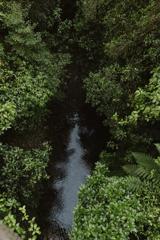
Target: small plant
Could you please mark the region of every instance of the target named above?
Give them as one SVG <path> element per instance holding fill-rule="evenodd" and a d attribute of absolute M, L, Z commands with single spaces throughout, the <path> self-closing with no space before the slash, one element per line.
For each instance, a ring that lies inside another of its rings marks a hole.
<path fill-rule="evenodd" d="M 136 162 L 136 164 L 126 165 L 123 168 L 128 174 L 134 176 L 138 177 L 143 180 L 145 180 L 152 181 L 154 185 L 155 184 L 160 185 L 160 156 L 159 156 L 156 158 L 154 158 L 149 155 L 142 153 L 135 152 L 134 154 L 133 152 L 133 156 Z M 160 144 L 155 144 L 156 147 L 160 155 Z"/>
<path fill-rule="evenodd" d="M 38 187 L 41 181 L 48 178 L 47 177 L 46 169 L 49 159 L 50 148 L 48 144 L 44 144 L 41 148 L 37 149 L 29 150 L 24 150 L 18 147 L 11 147 L 4 145 L 0 144 L 0 156 L 2 160 L 2 163 L 0 171 L 0 183 L 1 193 L 3 192 L 9 198 L 15 198 L 19 202 L 26 205 L 31 207 L 32 209 L 36 207 L 36 201 L 32 202 L 32 199 L 34 199 L 34 195 L 39 188 Z M 36 193 L 36 198 L 38 202 L 38 197 Z"/>
<path fill-rule="evenodd" d="M 12 199 L 8 199 L 3 196 L 0 196 L 0 221 L 6 225 L 10 228 L 22 238 L 20 239 L 29 240 L 36 240 L 37 238 L 40 234 L 40 229 L 37 224 L 35 220 L 35 218 L 30 218 L 28 214 L 27 213 L 26 208 L 25 206 L 21 207 L 19 203 L 16 200 Z"/>

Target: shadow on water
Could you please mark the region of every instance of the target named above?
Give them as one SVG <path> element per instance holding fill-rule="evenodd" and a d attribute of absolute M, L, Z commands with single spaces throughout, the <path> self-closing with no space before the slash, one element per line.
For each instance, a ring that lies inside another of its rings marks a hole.
<path fill-rule="evenodd" d="M 44 187 L 43 197 L 42 197 L 39 210 L 39 219 L 43 234 L 42 239 L 68 239 L 66 232 L 70 231 L 73 223 L 73 212 L 78 200 L 78 192 L 80 187 L 85 181 L 87 176 L 90 175 L 95 163 L 98 159 L 99 153 L 103 150 L 107 136 L 106 131 L 102 125 L 102 121 L 96 114 L 94 110 L 84 103 L 82 93 L 81 94 L 82 89 L 78 85 L 77 79 L 70 84 L 66 99 L 63 103 L 59 103 L 51 105 L 51 114 L 49 122 L 49 138 L 53 148 L 53 153 L 50 159 L 48 171 L 50 178 Z"/>

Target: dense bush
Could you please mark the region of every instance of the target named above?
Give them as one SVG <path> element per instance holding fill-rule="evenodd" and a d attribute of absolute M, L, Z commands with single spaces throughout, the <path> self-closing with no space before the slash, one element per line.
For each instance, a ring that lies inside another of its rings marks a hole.
<path fill-rule="evenodd" d="M 159 4 L 157 0 L 149 1 L 105 1 L 101 0 L 97 1 L 93 4 L 90 0 L 85 1 L 81 0 L 79 4 L 79 13 L 75 22 L 78 38 L 78 44 L 87 57 L 85 61 L 92 61 L 95 67 L 86 70 L 91 73 L 84 81 L 87 101 L 93 106 L 105 117 L 105 124 L 109 126 L 115 142 L 122 142 L 122 146 L 135 143 L 150 142 L 150 138 L 157 138 L 157 136 L 153 136 L 152 131 L 159 121 L 160 117 L 159 66 L 160 58 L 160 54 L 159 50 L 160 44 L 159 38 L 160 34 L 159 27 L 160 17 L 159 10 Z M 141 131 L 142 125 L 148 129 L 147 133 Z M 99 34 L 97 33 L 98 29 L 102 32 Z"/>
<path fill-rule="evenodd" d="M 32 208 L 36 207 L 36 201 L 34 198 L 34 193 L 36 193 L 37 188 L 40 181 L 47 178 L 46 169 L 48 163 L 49 157 L 49 146 L 45 145 L 40 149 L 28 150 L 24 150 L 17 147 L 10 147 L 0 144 L 0 155 L 1 163 L 0 176 L 1 174 L 0 183 L 0 190 L 6 197 L 10 198 L 14 198 L 18 201 Z M 38 202 L 38 195 L 36 198 Z"/>
<path fill-rule="evenodd" d="M 39 202 L 39 197 L 40 185 L 41 181 L 47 178 L 46 168 L 48 163 L 49 157 L 49 153 L 50 149 L 48 145 L 41 146 L 41 149 L 28 150 L 24 150 L 17 147 L 11 147 L 4 145 L 0 144 L 0 157 L 1 163 L 0 176 L 0 220 L 15 231 L 16 233 L 20 235 L 22 239 L 37 239 L 37 237 L 40 233 L 40 230 L 35 221 L 35 218 L 28 215 L 25 206 L 26 206 L 29 213 L 36 213 L 36 209 Z"/>
<path fill-rule="evenodd" d="M 133 125 L 137 125 L 138 121 L 142 120 L 147 122 L 151 122 L 159 121 L 160 117 L 160 70 L 158 67 L 153 73 L 153 77 L 150 79 L 148 84 L 143 88 L 138 88 L 135 93 L 134 95 L 133 102 L 133 109 L 130 115 L 126 117 L 127 118 L 123 121 L 119 121 L 119 124 L 123 126 L 124 125 L 129 125 L 129 124 Z"/>
<path fill-rule="evenodd" d="M 160 237 L 160 227 L 159 220 L 160 208 L 159 201 L 160 197 L 159 192 L 159 186 L 153 185 L 148 181 L 143 181 L 135 177 L 108 177 L 108 172 L 105 165 L 99 163 L 96 168 L 92 176 L 88 178 L 86 185 L 81 188 L 79 196 L 79 203 L 75 212 L 75 220 L 71 239 L 76 240 L 83 240 L 81 239 L 90 240 L 96 239 L 107 240 L 125 240 L 132 239 L 134 235 L 136 239 L 141 239 L 158 240 Z M 135 185 L 141 186 L 135 189 Z"/>
<path fill-rule="evenodd" d="M 35 218 L 31 218 L 31 220 L 28 214 L 27 214 L 25 206 L 21 207 L 17 201 L 13 199 L 6 198 L 0 195 L 0 222 L 2 222 L 12 229 L 20 236 L 21 236 L 21 239 L 36 240 L 37 238 L 40 234 L 40 230 L 36 223 L 35 222 Z"/>
<path fill-rule="evenodd" d="M 35 32 L 35 26 L 29 22 L 27 8 L 22 8 L 21 4 L 16 2 L 10 2 L 2 1 L 0 5 L 1 14 L 0 17 L 0 27 L 2 32 L 0 42 L 0 75 L 1 79 L 0 84 L 0 104 L 1 108 L 0 129 L 0 133 L 12 126 L 16 119 L 32 118 L 38 108 L 39 109 L 44 108 L 49 99 L 55 95 L 60 84 L 64 66 L 67 64 L 69 59 L 67 54 L 63 54 L 54 52 L 51 53 L 47 46 L 43 41 L 40 33 Z"/>

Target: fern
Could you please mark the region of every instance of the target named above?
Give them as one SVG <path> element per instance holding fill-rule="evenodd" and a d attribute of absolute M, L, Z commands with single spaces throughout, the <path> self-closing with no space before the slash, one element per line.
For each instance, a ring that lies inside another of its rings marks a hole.
<path fill-rule="evenodd" d="M 144 153 L 140 153 L 134 152 L 133 154 L 132 152 L 134 159 L 135 159 L 137 164 L 143 167 L 151 170 L 156 167 L 156 165 L 152 157 L 151 156 Z"/>
<path fill-rule="evenodd" d="M 128 165 L 130 164 L 123 166 L 124 171 L 128 174 L 132 176 L 135 176 L 135 172 L 137 169 L 137 165 L 135 164 L 130 165 L 132 164 Z"/>
<path fill-rule="evenodd" d="M 132 154 L 136 162 L 136 164 L 125 165 L 123 168 L 126 173 L 132 176 L 138 177 L 143 180 L 152 181 L 153 184 L 160 184 L 160 157 L 159 157 L 155 159 L 151 156 L 144 153 L 140 153 L 136 152 Z M 155 144 L 156 147 L 159 153 L 160 153 L 160 144 Z"/>
<path fill-rule="evenodd" d="M 155 144 L 156 147 L 158 152 L 159 152 L 160 155 L 160 143 Z"/>
<path fill-rule="evenodd" d="M 136 192 L 139 192 L 137 191 L 141 190 L 142 186 L 142 183 L 140 179 L 138 178 L 136 178 L 132 176 L 128 176 L 128 178 L 127 178 L 129 185 L 128 183 L 129 190 Z"/>

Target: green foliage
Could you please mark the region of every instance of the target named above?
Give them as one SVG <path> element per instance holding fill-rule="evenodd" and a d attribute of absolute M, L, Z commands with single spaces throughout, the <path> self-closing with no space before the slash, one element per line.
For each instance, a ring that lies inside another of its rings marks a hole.
<path fill-rule="evenodd" d="M 115 66 L 107 69 L 104 69 L 103 72 L 95 73 L 91 73 L 89 77 L 85 81 L 85 88 L 88 89 L 87 94 L 87 102 L 91 102 L 92 106 L 96 108 L 101 114 L 105 114 L 105 117 L 109 120 L 110 120 L 113 114 L 119 109 L 119 105 L 120 99 L 121 99 L 123 94 L 123 90 L 120 85 L 118 81 L 119 66 Z"/>
<path fill-rule="evenodd" d="M 16 113 L 15 105 L 9 102 L 6 102 L 6 103 L 2 105 L 0 103 L 0 132 L 3 133 L 6 129 L 10 128 L 14 121 L 15 121 Z"/>
<path fill-rule="evenodd" d="M 160 156 L 159 156 L 156 158 L 154 158 L 149 155 L 142 153 L 133 153 L 133 156 L 136 162 L 136 164 L 134 165 L 126 165 L 123 167 L 126 172 L 131 175 L 136 176 L 144 180 L 148 180 L 153 182 L 153 184 L 160 185 Z M 156 144 L 157 150 L 159 149 L 160 145 L 160 144 Z M 160 151 L 159 152 L 160 154 Z"/>
<path fill-rule="evenodd" d="M 36 223 L 36 221 L 34 217 L 31 218 L 27 213 L 24 204 L 26 205 L 29 212 L 35 213 L 39 199 L 39 194 L 38 194 L 41 181 L 47 179 L 46 167 L 48 163 L 49 157 L 50 148 L 46 143 L 39 149 L 26 150 L 16 147 L 11 147 L 4 145 L 0 144 L 0 158 L 1 162 L 0 177 L 0 220 L 15 231 L 22 239 L 27 239 L 33 240 L 37 239 L 38 235 L 40 234 L 40 230 Z"/>
<path fill-rule="evenodd" d="M 127 116 L 125 120 L 119 120 L 119 125 L 123 126 L 131 124 L 132 125 L 137 125 L 137 122 L 141 120 L 148 122 L 154 122 L 159 120 L 160 118 L 160 77 L 159 68 L 154 71 L 153 76 L 150 80 L 148 84 L 144 88 L 140 88 L 135 92 L 133 102 L 133 110 L 129 116 Z"/>
<path fill-rule="evenodd" d="M 86 100 L 105 118 L 104 123 L 109 126 L 112 137 L 108 145 L 111 149 L 118 150 L 114 155 L 116 161 L 121 161 L 119 154 L 127 149 L 128 156 L 136 146 L 138 151 L 142 143 L 148 143 L 158 135 L 154 133 L 160 118 L 160 70 L 159 66 L 160 58 L 160 6 L 157 0 L 148 1 L 140 0 L 81 0 L 77 1 L 78 12 L 73 22 L 66 18 L 62 10 L 63 2 L 58 0 L 50 1 L 37 0 L 31 1 L 1 0 L 0 6 L 0 135 L 5 134 L 6 130 L 12 127 L 23 127 L 23 123 L 41 113 L 50 99 L 56 97 L 65 72 L 65 67 L 69 62 L 68 50 L 72 52 L 84 77 L 84 87 L 86 91 Z M 127 240 L 133 237 L 139 239 L 160 240 L 160 207 L 159 174 L 160 160 L 141 153 L 133 153 L 137 165 L 125 166 L 125 170 L 135 176 L 111 177 L 105 165 L 99 163 L 94 172 L 80 192 L 78 205 L 75 214 L 75 222 L 72 234 L 72 240 L 89 240 L 98 239 Z M 47 178 L 46 169 L 49 156 L 49 147 L 45 145 L 38 149 L 26 150 L 16 147 L 11 147 L 0 144 L 0 157 L 1 163 L 0 176 L 0 219 L 24 239 L 37 239 L 39 232 L 35 219 L 28 216 L 24 204 L 30 210 L 36 209 L 35 194 L 38 201 L 37 191 L 42 180 Z M 102 157 L 104 161 L 111 157 L 104 152 Z"/>
<path fill-rule="evenodd" d="M 35 26 L 30 23 L 28 19 L 28 8 L 22 8 L 21 4 L 15 1 L 7 3 L 6 1 L 2 1 L 0 8 L 1 13 L 0 18 L 0 26 L 2 33 L 2 37 L 0 41 L 0 58 L 0 110 L 3 115 L 1 115 L 0 124 L 0 133 L 12 126 L 15 125 L 17 119 L 23 120 L 26 118 L 32 118 L 39 109 L 43 109 L 50 98 L 55 96 L 58 88 L 60 84 L 64 66 L 69 62 L 69 57 L 67 54 L 55 53 L 57 52 L 51 53 L 47 46 L 43 41 L 40 33 L 35 31 Z"/>
<path fill-rule="evenodd" d="M 17 147 L 10 147 L 0 144 L 0 151 L 1 165 L 0 174 L 1 175 L 0 182 L 0 187 L 1 193 L 5 193 L 6 198 L 15 198 L 19 202 L 26 205 L 32 207 L 30 208 L 36 207 L 36 200 L 32 201 L 36 192 L 38 185 L 42 180 L 47 178 L 46 169 L 48 163 L 49 157 L 49 151 L 50 149 L 48 145 L 44 145 L 41 149 L 35 149 L 26 151 Z M 38 202 L 38 195 L 36 198 Z"/>
<path fill-rule="evenodd" d="M 65 13 L 66 11 L 70 11 L 70 9 L 65 9 L 65 3 L 68 7 L 67 2 L 67 1 L 56 0 L 44 2 L 43 0 L 35 0 L 31 2 L 31 5 L 29 13 L 29 14 L 31 21 L 36 24 L 36 29 L 38 29 L 41 33 L 42 38 L 45 42 L 47 46 L 51 51 L 52 52 L 65 53 L 70 51 L 70 46 L 73 42 L 72 35 L 73 34 L 72 23 L 72 22 L 69 15 L 69 18 L 65 17 Z M 73 2 L 69 4 L 71 7 L 71 9 L 74 4 L 74 2 Z M 71 14 L 73 14 L 72 11 Z"/>
<path fill-rule="evenodd" d="M 65 67 L 70 61 L 69 53 L 63 53 L 59 47 L 61 46 L 60 37 L 66 32 L 66 39 L 68 29 L 70 28 L 70 24 L 61 21 L 61 10 L 58 1 L 54 1 L 53 8 L 49 9 L 48 3 L 43 4 L 43 1 L 17 1 L 19 0 L 10 1 L 2 0 L 0 3 L 0 28 L 1 32 L 0 37 L 0 135 L 4 134 L 9 128 L 24 129 L 24 126 L 31 126 L 31 120 L 33 126 L 35 120 L 44 113 L 47 104 L 51 98 L 56 98 L 64 76 L 65 71 Z M 36 213 L 37 204 L 39 200 L 39 190 L 41 181 L 47 178 L 46 168 L 48 163 L 49 157 L 50 147 L 46 144 L 38 149 L 25 150 L 18 147 L 5 146 L 0 143 L 0 193 L 4 196 L 0 197 L 4 204 L 0 206 L 0 219 L 19 234 L 22 239 L 36 239 L 39 234 L 39 230 L 34 218 L 32 220 L 27 214 L 25 208 L 19 207 L 25 205 L 32 214 Z M 12 205 L 13 209 L 9 208 L 10 199 L 16 199 L 17 204 Z M 6 213 L 2 214 L 3 208 L 5 208 Z M 37 16 L 36 12 L 40 13 Z M 44 11 L 44 14 L 40 14 Z"/>
<path fill-rule="evenodd" d="M 84 55 L 82 61 L 91 62 L 90 66 L 86 65 L 88 68 L 86 72 L 90 72 L 89 76 L 84 80 L 84 84 L 86 91 L 87 102 L 91 103 L 92 106 L 96 107 L 97 111 L 105 117 L 105 125 L 109 126 L 112 134 L 112 140 L 116 142 L 122 142 L 128 146 L 128 142 L 136 146 L 143 142 L 150 142 L 150 138 L 156 138 L 152 130 L 156 125 L 160 118 L 159 79 L 160 43 L 159 39 L 160 33 L 159 27 L 160 19 L 159 3 L 155 0 L 149 1 L 131 1 L 127 0 L 123 1 L 98 0 L 93 2 L 89 0 L 85 1 L 81 0 L 79 3 L 79 12 L 75 24 L 78 38 L 77 41 Z M 142 133 L 141 128 L 144 124 L 148 128 L 147 132 Z M 98 33 L 98 28 L 102 32 Z"/>
<path fill-rule="evenodd" d="M 29 215 L 27 214 L 25 206 L 21 207 L 17 201 L 13 199 L 7 199 L 2 196 L 0 196 L 0 221 L 2 222 L 10 228 L 22 238 L 20 239 L 32 240 L 36 240 L 37 238 L 40 234 L 40 230 L 36 223 L 35 222 L 35 218 L 30 219 Z M 17 216 L 16 218 L 15 211 L 18 216 L 18 219 Z M 17 221 L 19 220 L 20 222 Z"/>
<path fill-rule="evenodd" d="M 98 163 L 92 176 L 88 178 L 87 183 L 81 188 L 79 196 L 79 203 L 76 209 L 75 214 L 73 232 L 72 230 L 71 239 L 75 240 L 80 240 L 84 239 L 89 240 L 97 239 L 112 240 L 127 240 L 131 235 L 137 237 L 137 238 L 141 236 L 145 239 L 153 240 L 154 239 L 158 240 L 160 231 L 159 216 L 160 212 L 159 197 L 159 186 L 154 186 L 147 182 L 143 182 L 134 177 L 108 177 L 108 172 L 105 165 Z M 144 187 L 135 190 L 132 186 L 136 184 L 140 184 Z"/>

